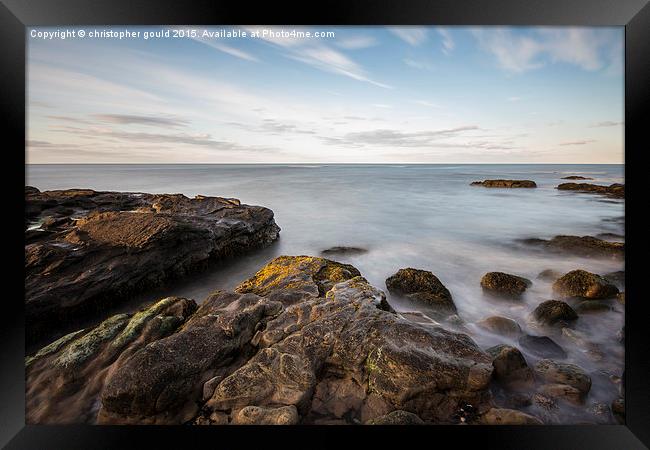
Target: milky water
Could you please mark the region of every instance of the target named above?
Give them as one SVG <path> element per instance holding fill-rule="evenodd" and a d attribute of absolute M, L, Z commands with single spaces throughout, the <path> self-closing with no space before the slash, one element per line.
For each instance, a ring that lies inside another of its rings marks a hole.
<path fill-rule="evenodd" d="M 27 165 L 27 183 L 40 189 L 84 188 L 159 193 L 182 193 L 188 196 L 200 194 L 239 198 L 243 203 L 267 206 L 274 211 L 276 221 L 282 230 L 279 241 L 268 248 L 218 266 L 182 282 L 141 297 L 120 308 L 127 309 L 165 295 L 181 295 L 200 301 L 215 289 L 231 289 L 277 255 L 319 255 L 322 250 L 334 246 L 353 246 L 368 249 L 367 254 L 332 257 L 354 265 L 376 288 L 385 289 L 385 279 L 401 268 L 411 267 L 433 271 L 451 292 L 467 332 L 483 347 L 501 343 L 517 343 L 479 330 L 472 322 L 497 314 L 515 318 L 528 333 L 552 336 L 569 354 L 568 360 L 577 363 L 591 373 L 594 385 L 586 403 L 609 402 L 616 397 L 618 386 L 609 378 L 622 375 L 623 349 L 616 337 L 623 324 L 623 307 L 616 302 L 612 302 L 613 311 L 581 315 L 574 327 L 603 350 L 604 360 L 597 362 L 556 330 L 540 330 L 528 321 L 529 314 L 540 302 L 552 298 L 551 283 L 535 279 L 540 271 L 550 268 L 563 272 L 579 268 L 601 274 L 623 269 L 622 262 L 545 254 L 517 244 L 516 239 L 532 237 L 548 238 L 562 234 L 578 235 L 623 234 L 624 202 L 590 194 L 555 190 L 563 176 L 579 175 L 595 178 L 589 183 L 606 184 L 623 181 L 623 165 L 95 165 Z M 488 271 L 500 271 L 521 275 L 534 281 L 520 303 L 494 301 L 484 297 L 479 284 L 481 276 Z M 468 185 L 473 181 L 492 178 L 529 179 L 537 183 L 538 189 L 491 189 Z M 564 408 L 555 414 L 560 422 L 571 423 L 594 419 L 580 409 Z M 417 308 L 388 295 L 389 301 L 398 311 L 412 310 Z M 534 363 L 537 357 L 524 353 L 529 362 Z"/>

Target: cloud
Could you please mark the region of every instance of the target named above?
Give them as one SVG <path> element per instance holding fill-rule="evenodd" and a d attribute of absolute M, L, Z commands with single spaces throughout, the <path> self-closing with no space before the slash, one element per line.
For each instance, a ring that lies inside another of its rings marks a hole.
<path fill-rule="evenodd" d="M 255 62 L 259 62 L 259 59 L 249 53 L 244 51 L 214 40 L 206 39 L 199 37 L 197 37 L 192 39 L 222 52 L 241 59 L 248 61 Z"/>
<path fill-rule="evenodd" d="M 570 146 L 587 145 L 585 144 L 596 142 L 595 140 L 581 140 L 577 141 L 571 141 L 559 143 L 558 145 L 563 146 Z"/>
<path fill-rule="evenodd" d="M 413 103 L 424 106 L 429 107 L 436 108 L 440 108 L 441 106 L 437 104 L 424 100 L 413 100 Z"/>
<path fill-rule="evenodd" d="M 447 29 L 443 28 L 438 28 L 437 31 L 441 35 L 443 39 L 442 44 L 442 50 L 444 54 L 449 55 L 455 47 L 455 43 L 450 33 Z"/>
<path fill-rule="evenodd" d="M 429 62 L 420 60 L 417 60 L 409 58 L 402 59 L 405 64 L 409 66 L 417 69 L 426 70 L 432 71 L 435 70 L 435 65 Z"/>
<path fill-rule="evenodd" d="M 589 126 L 593 128 L 598 127 L 609 127 L 618 126 L 623 124 L 623 122 L 617 121 L 602 121 Z"/>
<path fill-rule="evenodd" d="M 425 28 L 413 27 L 390 27 L 389 31 L 398 37 L 405 42 L 412 46 L 417 46 L 421 44 L 427 40 L 427 31 Z"/>
<path fill-rule="evenodd" d="M 316 134 L 316 131 L 301 128 L 294 124 L 289 124 L 273 119 L 265 119 L 258 125 L 254 125 L 237 122 L 227 122 L 226 124 L 240 128 L 248 131 L 269 134 L 273 135 L 288 134 Z"/>
<path fill-rule="evenodd" d="M 355 147 L 366 145 L 388 147 L 426 147 L 443 138 L 448 138 L 460 135 L 466 132 L 480 129 L 474 125 L 468 125 L 446 129 L 426 131 L 409 132 L 387 129 L 378 129 L 374 130 L 348 133 L 341 137 L 323 136 L 320 137 L 323 142 L 330 145 L 341 145 Z"/>
<path fill-rule="evenodd" d="M 518 96 L 510 96 L 512 97 L 508 97 L 507 100 L 509 102 L 518 102 L 522 100 L 522 98 Z"/>
<path fill-rule="evenodd" d="M 360 35 L 346 38 L 341 38 L 336 41 L 335 45 L 341 48 L 351 50 L 361 49 L 368 48 L 374 46 L 378 44 L 377 40 L 371 36 L 364 36 Z"/>
<path fill-rule="evenodd" d="M 102 122 L 118 124 L 125 124 L 129 125 L 132 124 L 152 126 L 163 127 L 183 127 L 188 125 L 188 121 L 177 118 L 138 115 L 118 114 L 96 114 L 91 116 Z"/>
<path fill-rule="evenodd" d="M 499 28 L 492 29 L 482 28 L 471 30 L 482 49 L 495 56 L 500 67 L 508 72 L 521 73 L 540 68 L 550 63 L 565 63 L 577 66 L 588 71 L 600 70 L 609 63 L 605 60 L 614 56 L 613 52 L 604 50 L 614 41 L 604 34 L 588 28 L 544 28 L 528 34 L 518 34 L 509 29 Z"/>

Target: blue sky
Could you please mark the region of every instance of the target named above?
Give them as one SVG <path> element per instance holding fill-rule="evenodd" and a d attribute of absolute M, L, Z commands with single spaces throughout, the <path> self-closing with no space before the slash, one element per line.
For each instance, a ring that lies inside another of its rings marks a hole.
<path fill-rule="evenodd" d="M 623 77 L 623 28 L 437 27 L 181 27 L 196 30 L 195 37 L 144 39 L 144 33 L 169 29 L 157 27 L 106 28 L 114 31 L 140 31 L 139 38 L 90 38 L 46 39 L 28 34 L 28 163 L 282 163 L 337 162 L 362 163 L 623 163 L 624 92 Z M 203 32 L 236 30 L 247 35 L 239 37 L 211 37 Z M 295 30 L 312 36 L 281 35 Z M 55 28 L 36 28 L 34 32 L 53 32 Z M 315 32 L 329 32 L 330 36 L 314 37 Z M 105 28 L 83 27 L 85 31 Z"/>

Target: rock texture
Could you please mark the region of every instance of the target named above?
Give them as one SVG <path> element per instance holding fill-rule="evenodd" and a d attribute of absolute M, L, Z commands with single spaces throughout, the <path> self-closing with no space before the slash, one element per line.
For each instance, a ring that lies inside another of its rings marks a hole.
<path fill-rule="evenodd" d="M 532 238 L 523 240 L 524 244 L 535 246 L 556 253 L 560 253 L 573 255 L 590 258 L 603 258 L 622 259 L 624 256 L 625 244 L 621 242 L 613 242 L 607 241 L 590 236 L 568 236 L 560 235 L 548 240 Z"/>
<path fill-rule="evenodd" d="M 535 182 L 530 180 L 518 180 L 496 179 L 489 179 L 491 180 L 478 181 L 472 182 L 471 185 L 476 186 L 481 186 L 491 188 L 536 188 L 537 186 Z"/>
<path fill-rule="evenodd" d="M 450 292 L 440 281 L 434 274 L 428 271 L 410 268 L 401 269 L 386 280 L 386 285 L 390 293 L 394 295 L 404 297 L 414 301 L 425 307 L 435 319 L 443 319 L 455 314 L 457 311 Z"/>
<path fill-rule="evenodd" d="M 500 297 L 515 299 L 519 299 L 526 289 L 532 285 L 531 281 L 525 278 L 501 272 L 489 272 L 484 275 L 480 282 L 483 291 L 489 294 Z"/>
<path fill-rule="evenodd" d="M 550 358 L 563 359 L 567 357 L 567 352 L 548 336 L 541 336 L 525 335 L 520 337 L 518 341 L 522 348 L 537 356 L 544 358 Z"/>
<path fill-rule="evenodd" d="M 498 316 L 491 316 L 476 323 L 481 328 L 495 334 L 512 337 L 520 335 L 522 332 L 520 325 L 514 320 L 506 317 Z"/>
<path fill-rule="evenodd" d="M 606 279 L 598 275 L 582 270 L 574 270 L 564 275 L 553 283 L 553 292 L 563 298 L 567 298 L 602 299 L 614 297 L 619 293 L 618 288 Z"/>
<path fill-rule="evenodd" d="M 542 421 L 536 417 L 517 410 L 498 408 L 493 408 L 482 417 L 482 423 L 486 425 L 543 425 Z"/>
<path fill-rule="evenodd" d="M 277 238 L 280 230 L 274 220 L 272 211 L 264 207 L 241 205 L 237 199 L 198 196 L 191 199 L 181 195 L 104 192 L 78 189 L 42 192 L 26 186 L 25 221 L 26 225 L 25 268 L 25 285 L 27 336 L 31 340 L 57 329 L 62 324 L 121 301 L 130 295 L 159 285 L 172 278 L 180 277 L 207 264 L 211 260 L 222 259 L 268 245 Z"/>
<path fill-rule="evenodd" d="M 319 258 L 303 256 L 277 258 L 232 292 L 216 291 L 198 307 L 186 299 L 166 299 L 133 316 L 118 315 L 93 328 L 64 338 L 40 351 L 27 365 L 27 416 L 30 423 L 56 423 L 76 421 L 110 424 L 285 424 L 418 422 L 412 415 L 428 423 L 457 423 L 458 412 L 469 404 L 478 416 L 492 407 L 489 386 L 493 372 L 492 361 L 468 336 L 448 331 L 437 325 L 413 323 L 392 312 L 382 292 L 369 285 L 354 267 Z M 56 402 L 45 400 L 56 391 Z"/>
<path fill-rule="evenodd" d="M 532 314 L 533 317 L 536 321 L 546 325 L 552 325 L 559 322 L 564 323 L 576 320 L 578 316 L 574 309 L 566 303 L 558 300 L 549 300 L 539 304 L 535 309 Z"/>
<path fill-rule="evenodd" d="M 535 366 L 535 374 L 547 383 L 568 385 L 578 390 L 582 395 L 586 395 L 591 388 L 592 381 L 582 368 L 573 364 L 561 363 L 548 359 L 544 359 L 537 362 Z"/>
<path fill-rule="evenodd" d="M 520 388 L 533 386 L 534 381 L 533 372 L 528 365 L 523 355 L 517 348 L 506 345 L 500 345 L 489 348 L 487 352 L 493 358 L 494 374 L 494 378 L 506 386 L 513 388 Z"/>
<path fill-rule="evenodd" d="M 625 194 L 625 188 L 624 184 L 615 183 L 608 186 L 598 185 L 587 183 L 563 183 L 557 186 L 557 190 L 567 190 L 588 193 L 602 194 L 614 198 L 624 198 Z"/>

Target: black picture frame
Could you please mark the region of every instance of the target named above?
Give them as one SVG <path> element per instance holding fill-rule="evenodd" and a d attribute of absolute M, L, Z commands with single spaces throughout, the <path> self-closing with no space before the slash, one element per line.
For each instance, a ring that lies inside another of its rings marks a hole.
<path fill-rule="evenodd" d="M 191 445 L 261 445 L 274 441 L 281 445 L 314 447 L 352 444 L 348 439 L 361 438 L 365 447 L 375 442 L 420 445 L 425 444 L 472 448 L 640 449 L 650 445 L 650 354 L 647 334 L 648 306 L 642 290 L 645 267 L 641 258 L 644 244 L 644 211 L 648 205 L 644 185 L 647 168 L 642 162 L 648 147 L 645 129 L 650 99 L 650 7 L 647 0 L 392 0 L 331 0 L 319 2 L 247 2 L 228 0 L 206 1 L 138 0 L 2 0 L 0 26 L 2 90 L 2 114 L 6 127 L 3 137 L 6 203 L 11 225 L 5 233 L 6 277 L 4 281 L 17 289 L 4 295 L 1 334 L 0 444 L 10 448 L 63 448 L 68 449 L 152 447 L 179 448 Z M 147 25 L 161 24 L 360 25 L 532 25 L 625 26 L 625 117 L 626 239 L 626 298 L 626 371 L 626 425 L 540 426 L 466 426 L 412 427 L 406 430 L 400 427 L 307 427 L 295 428 L 233 427 L 45 426 L 25 425 L 24 396 L 24 312 L 20 294 L 24 246 L 12 236 L 20 236 L 23 218 L 14 212 L 14 205 L 24 204 L 23 188 L 19 184 L 24 165 L 25 121 L 25 27 L 49 25 L 88 25 L 92 24 Z"/>

